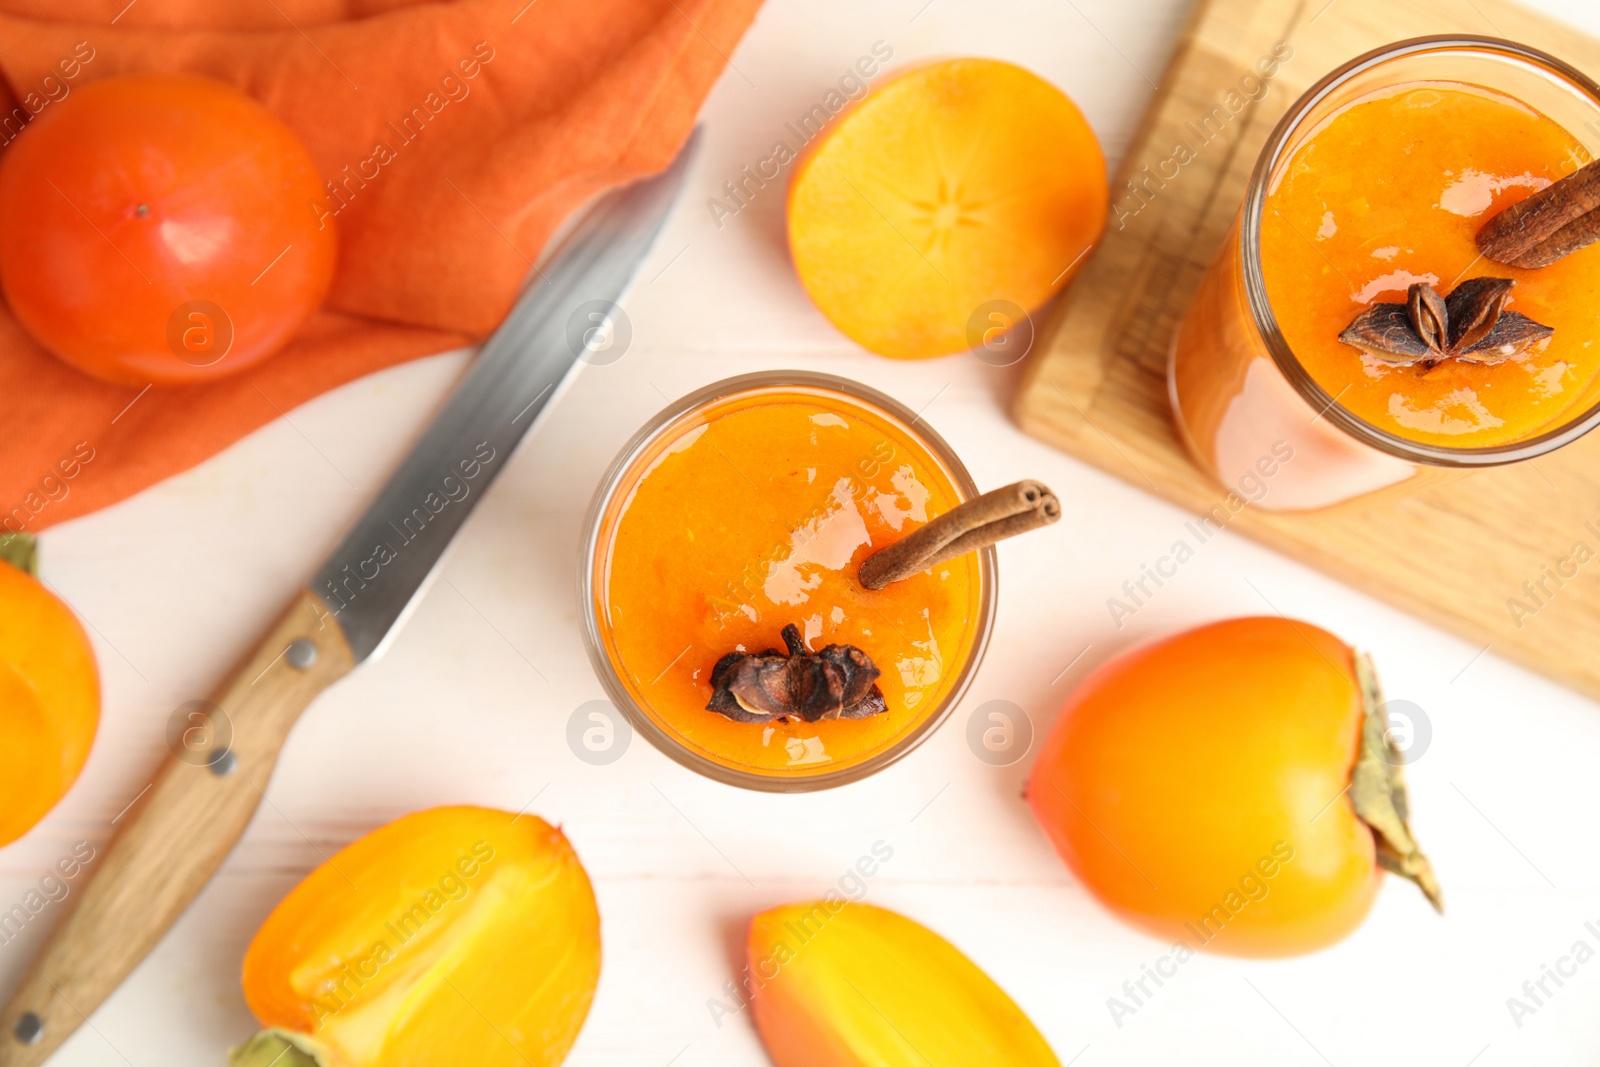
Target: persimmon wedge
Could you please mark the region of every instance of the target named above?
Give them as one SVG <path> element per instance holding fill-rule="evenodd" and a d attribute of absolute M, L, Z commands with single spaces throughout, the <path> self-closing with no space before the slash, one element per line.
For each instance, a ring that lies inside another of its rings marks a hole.
<path fill-rule="evenodd" d="M 565 1059 L 589 1011 L 600 969 L 599 917 L 590 881 L 562 831 L 532 815 L 458 805 L 406 815 L 352 843 L 310 874 L 268 917 L 245 954 L 242 983 L 249 1006 L 267 1029 L 231 1054 L 232 1067 L 410 1067 L 422 1064 L 470 1064 L 474 1067 L 554 1067 Z"/>
<path fill-rule="evenodd" d="M 60 801 L 78 776 L 88 756 L 97 731 L 100 707 L 99 674 L 86 633 L 70 609 L 34 576 L 0 560 L 0 739 L 0 783 L 4 783 L 4 803 L 0 805 L 0 846 L 21 837 Z"/>
<path fill-rule="evenodd" d="M 787 212 L 789 247 L 798 274 L 812 301 L 844 334 L 874 353 L 897 358 L 931 357 L 972 349 L 993 329 L 1009 329 L 1019 312 L 1033 312 L 1069 280 L 1103 230 L 1108 200 L 1105 161 L 1095 135 L 1077 106 L 1057 88 L 1020 66 L 992 59 L 966 58 L 918 66 L 897 75 L 838 117 L 798 162 L 789 187 Z"/>
<path fill-rule="evenodd" d="M 771 908 L 753 918 L 748 939 L 748 973 L 758 985 L 752 1005 L 760 1034 L 775 1067 L 926 1067 L 930 1064 L 1059 1067 L 1059 1061 L 1030 1019 L 993 980 L 951 943 L 915 921 L 890 910 L 836 898 Z"/>
<path fill-rule="evenodd" d="M 1027 786 L 1027 798 L 1041 827 L 1079 880 L 1113 912 L 1154 935 L 1199 950 L 1242 956 L 1284 956 L 1313 951 L 1338 941 L 1359 926 L 1375 900 L 1384 868 L 1408 876 L 1442 909 L 1438 883 L 1408 827 L 1402 756 L 1396 749 L 1371 661 L 1325 630 L 1284 617 L 1256 617 L 1219 621 L 1133 651 L 1102 665 L 1076 689 L 1043 746 Z"/>

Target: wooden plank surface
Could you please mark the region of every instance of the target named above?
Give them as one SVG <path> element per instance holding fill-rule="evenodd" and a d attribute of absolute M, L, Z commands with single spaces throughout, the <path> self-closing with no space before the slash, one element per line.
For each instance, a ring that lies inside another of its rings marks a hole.
<path fill-rule="evenodd" d="M 1190 463 L 1170 424 L 1165 375 L 1168 345 L 1177 322 L 1233 218 L 1261 144 L 1290 104 L 1323 74 L 1362 52 L 1405 37 L 1457 32 L 1503 36 L 1548 50 L 1594 76 L 1600 75 L 1600 42 L 1543 15 L 1495 0 L 1201 0 L 1113 187 L 1108 237 L 1058 304 L 1027 369 L 1014 411 L 1024 430 L 1170 500 L 1204 514 L 1226 495 Z M 1600 573 L 1600 433 L 1531 463 L 1471 473 L 1441 472 L 1409 487 L 1310 514 L 1276 514 L 1246 506 L 1226 524 L 1233 529 L 1592 696 L 1600 696 L 1600 608 L 1593 578 Z M 1142 182 L 1151 195 L 1137 197 L 1128 183 L 1156 171 L 1181 139 L 1196 152 L 1172 179 Z M 1275 49 L 1283 56 L 1261 94 L 1256 82 L 1245 81 Z M 1218 108 L 1231 117 L 1205 141 L 1197 123 Z M 1225 97 L 1230 90 L 1259 96 L 1231 115 Z"/>

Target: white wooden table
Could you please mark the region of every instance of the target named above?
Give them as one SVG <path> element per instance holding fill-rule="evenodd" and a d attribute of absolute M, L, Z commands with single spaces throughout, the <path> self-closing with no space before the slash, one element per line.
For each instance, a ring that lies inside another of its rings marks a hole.
<path fill-rule="evenodd" d="M 54 1060 L 55 1064 L 213 1066 L 254 1028 L 237 982 L 243 948 L 274 903 L 323 856 L 377 825 L 422 806 L 464 802 L 532 810 L 564 826 L 596 883 L 603 916 L 605 964 L 597 999 L 570 1064 L 692 1067 L 766 1063 L 746 1014 L 716 1024 L 707 1005 L 739 965 L 745 919 L 764 906 L 821 894 L 879 839 L 895 850 L 866 895 L 938 929 L 982 965 L 1034 1018 L 1063 1060 L 1085 1066 L 1230 1064 L 1448 1067 L 1592 1063 L 1600 1048 L 1600 960 L 1585 964 L 1517 1027 L 1505 1003 L 1581 940 L 1600 950 L 1598 847 L 1600 707 L 1229 534 L 1218 538 L 1119 630 L 1105 602 L 1180 536 L 1185 514 L 1021 435 L 1003 413 L 1017 376 L 967 357 L 897 363 L 856 350 L 808 304 L 785 258 L 781 188 L 774 183 L 718 228 L 706 203 L 880 40 L 900 59 L 969 53 L 1016 60 L 1066 89 L 1087 112 L 1115 164 L 1152 92 L 1186 14 L 1186 0 L 770 0 L 704 110 L 708 136 L 684 200 L 626 302 L 635 337 L 620 362 L 585 368 L 512 461 L 461 537 L 435 586 L 390 651 L 324 695 L 293 735 L 263 809 L 217 879 L 149 960 Z M 637 739 L 616 763 L 592 767 L 569 751 L 565 728 L 575 708 L 602 695 L 580 644 L 575 593 L 578 525 L 595 482 L 620 443 L 668 400 L 725 375 L 784 366 L 847 374 L 903 399 L 950 439 L 983 487 L 1038 476 L 1068 503 L 1063 523 L 1002 547 L 998 637 L 968 699 L 941 733 L 903 763 L 861 785 L 805 797 L 744 794 L 693 776 Z M 1218 617 L 1270 611 L 1265 600 L 1375 653 L 1391 694 L 1424 708 L 1432 738 L 1411 769 L 1416 828 L 1439 870 L 1451 911 L 1437 919 L 1410 885 L 1390 878 L 1368 922 L 1347 942 L 1313 957 L 1274 963 L 1197 957 L 1119 1027 L 1106 1003 L 1167 948 L 1115 922 L 1071 879 L 1033 824 L 1019 796 L 1029 760 L 998 768 L 977 759 L 964 740 L 971 710 L 996 698 L 1020 705 L 1042 732 L 1087 669 L 1136 642 Z M 44 573 L 91 625 L 107 692 L 100 738 L 77 788 L 31 835 L 0 852 L 0 908 L 10 907 L 79 839 L 99 845 L 163 756 L 168 714 L 204 693 L 272 617 L 375 488 L 467 362 L 456 352 L 377 374 L 305 405 L 191 472 L 43 538 Z M 0 949 L 0 995 L 15 983 L 58 908 Z M 1539 6 L 1600 34 L 1600 10 L 1586 0 L 1540 0 Z M 1591 575 L 1568 595 L 1600 593 Z"/>

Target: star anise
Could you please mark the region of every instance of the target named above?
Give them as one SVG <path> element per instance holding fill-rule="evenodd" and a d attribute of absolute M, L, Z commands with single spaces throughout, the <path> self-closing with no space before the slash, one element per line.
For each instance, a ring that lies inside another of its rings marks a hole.
<path fill-rule="evenodd" d="M 1389 364 L 1405 366 L 1420 364 L 1429 369 L 1447 358 L 1469 363 L 1498 364 L 1553 335 L 1554 329 L 1504 307 L 1515 282 L 1510 279 L 1483 277 L 1462 282 L 1445 298 L 1427 282 L 1409 286 L 1407 303 L 1378 303 L 1359 314 L 1339 336 L 1339 340 Z"/>
<path fill-rule="evenodd" d="M 839 718 L 862 719 L 888 710 L 883 695 L 876 682 L 881 672 L 861 649 L 848 645 L 830 645 L 815 653 L 807 651 L 798 628 L 791 623 L 781 631 L 788 653 L 773 649 L 758 653 L 732 652 L 719 659 L 709 680 L 714 691 L 707 709 L 739 722 L 756 723 L 798 719 L 808 722 Z"/>

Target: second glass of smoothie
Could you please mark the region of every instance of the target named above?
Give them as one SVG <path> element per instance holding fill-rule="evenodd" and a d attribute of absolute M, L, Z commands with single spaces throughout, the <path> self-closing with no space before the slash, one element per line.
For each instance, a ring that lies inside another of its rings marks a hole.
<path fill-rule="evenodd" d="M 1485 259 L 1474 239 L 1488 219 L 1589 163 L 1600 146 L 1600 87 L 1559 60 L 1521 45 L 1488 38 L 1431 38 L 1400 43 L 1356 59 L 1312 88 L 1284 117 L 1261 154 L 1239 216 L 1177 331 L 1169 364 L 1169 387 L 1178 428 L 1196 461 L 1227 488 L 1269 483 L 1256 505 L 1273 511 L 1320 508 L 1414 478 L 1420 468 L 1478 467 L 1529 459 L 1573 440 L 1600 420 L 1600 244 L 1536 269 L 1522 269 Z M 1492 278 L 1514 282 L 1504 308 L 1550 330 L 1516 350 L 1404 363 L 1340 339 L 1358 316 L 1379 305 L 1405 305 L 1412 286 L 1425 282 L 1444 298 L 1465 283 Z"/>

